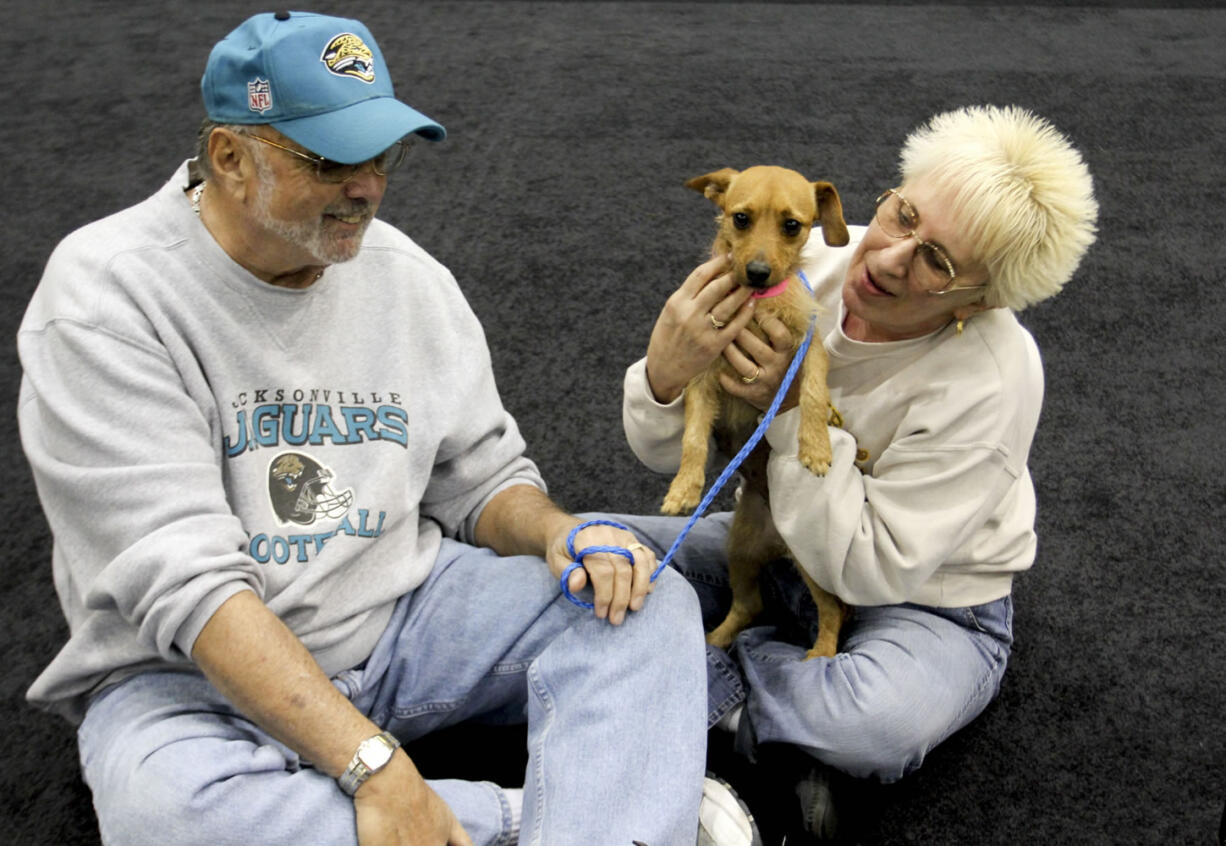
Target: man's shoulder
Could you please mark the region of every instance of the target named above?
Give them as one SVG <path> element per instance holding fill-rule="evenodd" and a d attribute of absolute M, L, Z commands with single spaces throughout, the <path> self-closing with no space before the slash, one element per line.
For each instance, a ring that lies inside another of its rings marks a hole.
<path fill-rule="evenodd" d="M 170 263 L 186 261 L 180 248 L 186 239 L 181 220 L 190 213 L 185 205 L 182 214 L 176 214 L 168 199 L 170 190 L 178 190 L 168 182 L 155 194 L 131 206 L 80 226 L 62 238 L 49 257 L 27 311 L 23 327 L 30 328 L 57 318 L 70 318 L 89 323 L 106 323 L 115 316 L 117 310 L 130 314 L 135 291 L 166 279 L 174 271 Z"/>
<path fill-rule="evenodd" d="M 371 223 L 363 239 L 363 246 L 370 246 L 390 250 L 400 250 L 410 254 L 428 254 L 425 249 L 418 244 L 406 233 L 392 224 L 380 218 L 375 218 Z"/>
<path fill-rule="evenodd" d="M 376 260 L 414 267 L 419 271 L 450 277 L 450 272 L 443 264 L 407 234 L 390 223 L 376 218 L 371 223 L 363 238 L 362 247 L 362 255 L 369 260 Z"/>
<path fill-rule="evenodd" d="M 118 255 L 135 250 L 170 247 L 183 240 L 184 234 L 175 223 L 176 216 L 170 213 L 166 200 L 167 186 L 165 185 L 155 193 L 132 205 L 82 225 L 62 238 L 52 254 L 52 261 L 69 257 L 88 260 L 94 266 L 105 265 Z"/>

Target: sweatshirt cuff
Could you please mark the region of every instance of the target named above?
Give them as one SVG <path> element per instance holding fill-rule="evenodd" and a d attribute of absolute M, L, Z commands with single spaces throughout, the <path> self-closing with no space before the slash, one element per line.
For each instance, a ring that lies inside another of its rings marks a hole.
<path fill-rule="evenodd" d="M 626 384 L 631 386 L 638 385 L 630 389 L 640 394 L 639 399 L 655 409 L 662 411 L 671 411 L 684 407 L 685 391 L 672 401 L 668 403 L 662 403 L 657 400 L 652 391 L 646 372 L 646 358 L 644 357 L 632 364 L 628 369 L 626 379 Z"/>
<path fill-rule="evenodd" d="M 234 580 L 224 583 L 205 595 L 180 626 L 174 637 L 174 643 L 188 659 L 191 659 L 195 641 L 206 624 L 221 606 L 239 592 L 246 590 L 256 593 L 252 585 L 242 580 Z"/>

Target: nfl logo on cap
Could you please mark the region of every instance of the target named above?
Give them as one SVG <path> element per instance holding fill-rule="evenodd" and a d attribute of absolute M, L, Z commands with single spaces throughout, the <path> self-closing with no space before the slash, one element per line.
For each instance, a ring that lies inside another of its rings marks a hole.
<path fill-rule="evenodd" d="M 269 81 L 258 78 L 247 83 L 249 110 L 262 113 L 272 108 L 272 99 Z"/>

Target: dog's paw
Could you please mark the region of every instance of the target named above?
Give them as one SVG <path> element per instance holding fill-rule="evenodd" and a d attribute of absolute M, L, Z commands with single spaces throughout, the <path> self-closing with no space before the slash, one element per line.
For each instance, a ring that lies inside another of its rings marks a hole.
<path fill-rule="evenodd" d="M 661 512 L 667 515 L 680 515 L 692 512 L 701 501 L 703 479 L 699 479 L 697 482 L 675 479 L 671 485 L 662 505 Z"/>
<path fill-rule="evenodd" d="M 804 660 L 810 660 L 816 658 L 834 658 L 838 652 L 839 629 L 830 627 L 822 627 L 812 647 L 807 652 Z"/>
<path fill-rule="evenodd" d="M 711 645 L 723 649 L 728 649 L 735 638 L 735 632 L 730 633 L 722 630 L 726 627 L 722 626 L 706 634 L 706 642 Z"/>
<path fill-rule="evenodd" d="M 802 465 L 816 475 L 822 476 L 826 475 L 830 468 L 830 455 L 828 451 L 824 455 L 802 454 L 799 457 Z"/>
<path fill-rule="evenodd" d="M 674 495 L 672 492 L 666 497 L 661 508 L 661 513 L 671 516 L 677 516 L 687 514 L 693 511 L 699 502 L 698 496 L 692 497 L 681 494 Z"/>

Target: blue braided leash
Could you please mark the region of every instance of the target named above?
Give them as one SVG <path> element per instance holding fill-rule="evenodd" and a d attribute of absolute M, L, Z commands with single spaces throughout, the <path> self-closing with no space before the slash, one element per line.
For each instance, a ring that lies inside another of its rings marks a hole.
<path fill-rule="evenodd" d="M 755 431 L 721 473 L 688 520 L 685 526 L 651 576 L 653 582 L 670 563 L 687 535 L 729 479 L 761 440 L 776 414 L 812 341 L 815 321 L 811 320 L 806 334 L 787 370 L 778 391 Z M 581 524 L 572 529 L 567 539 L 567 550 L 573 560 L 562 573 L 560 580 L 561 591 L 572 603 L 587 609 L 594 608 L 594 604 L 578 598 L 568 589 L 568 576 L 582 564 L 583 558 L 590 554 L 605 553 L 622 555 L 634 566 L 633 552 L 621 546 L 597 545 L 575 550 L 574 541 L 578 533 L 585 528 L 596 525 L 606 525 L 630 531 L 629 527 L 610 520 L 593 520 Z M 797 274 L 808 289 L 813 290 L 802 270 Z"/>

